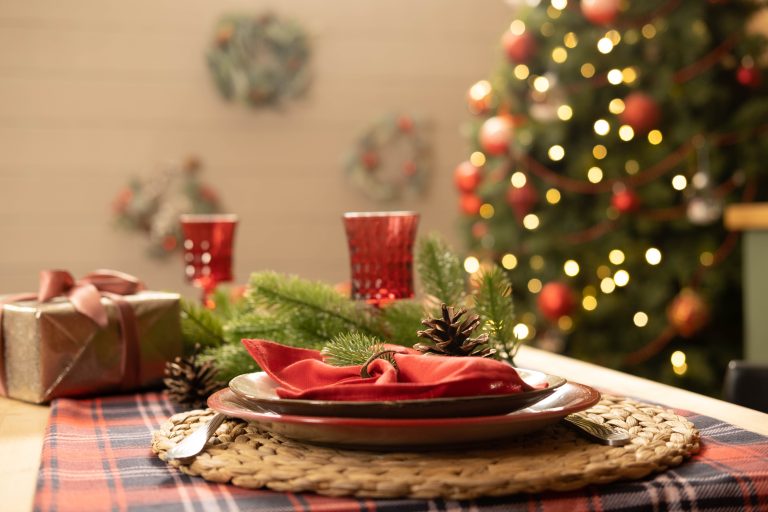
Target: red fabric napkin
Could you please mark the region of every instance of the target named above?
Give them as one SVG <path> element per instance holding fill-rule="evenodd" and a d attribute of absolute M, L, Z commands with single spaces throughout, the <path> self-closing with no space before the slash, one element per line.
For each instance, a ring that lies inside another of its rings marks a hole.
<path fill-rule="evenodd" d="M 377 359 L 368 366 L 369 378 L 360 377 L 361 366 L 336 367 L 325 363 L 319 351 L 292 347 L 265 340 L 242 339 L 243 343 L 251 355 L 266 373 L 280 385 L 276 391 L 280 398 L 349 401 L 381 401 L 427 399 L 431 398 L 509 394 L 532 390 L 520 377 L 513 367 L 500 361 L 477 357 L 425 356 L 404 347 L 386 346 L 398 350 L 394 357 L 398 367 L 398 371 L 385 359 Z"/>

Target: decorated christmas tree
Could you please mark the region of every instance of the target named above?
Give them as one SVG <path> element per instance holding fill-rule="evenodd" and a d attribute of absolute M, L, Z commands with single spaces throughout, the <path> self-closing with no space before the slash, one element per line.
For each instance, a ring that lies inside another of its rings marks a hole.
<path fill-rule="evenodd" d="M 709 393 L 717 393 L 727 361 L 740 355 L 742 340 L 740 245 L 736 234 L 724 230 L 721 212 L 730 203 L 755 201 L 768 153 L 765 141 L 768 100 L 760 66 L 766 46 L 764 37 L 747 33 L 745 26 L 757 8 L 754 2 L 731 0 L 558 0 L 526 1 L 515 7 L 514 18 L 500 41 L 503 64 L 491 78 L 479 81 L 468 90 L 469 109 L 475 115 L 469 134 L 471 144 L 468 159 L 457 166 L 454 176 L 471 254 L 464 262 L 469 273 L 494 260 L 510 271 L 518 316 L 517 333 L 534 344 L 644 376 Z"/>

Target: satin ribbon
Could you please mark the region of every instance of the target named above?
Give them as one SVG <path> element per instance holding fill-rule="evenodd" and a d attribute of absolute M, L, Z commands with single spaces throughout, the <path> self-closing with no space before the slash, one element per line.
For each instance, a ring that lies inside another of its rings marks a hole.
<path fill-rule="evenodd" d="M 137 277 L 118 271 L 101 269 L 88 274 L 76 281 L 69 272 L 62 270 L 44 270 L 40 272 L 38 294 L 18 294 L 0 300 L 0 396 L 7 396 L 4 354 L 4 343 L 2 322 L 3 304 L 12 302 L 37 299 L 41 303 L 47 302 L 56 297 L 64 297 L 71 302 L 75 310 L 92 320 L 101 328 L 107 327 L 109 322 L 106 308 L 101 302 L 101 297 L 109 298 L 117 306 L 122 340 L 121 355 L 122 387 L 126 390 L 137 386 L 139 382 L 140 356 L 136 317 L 132 307 L 122 296 L 133 294 L 145 288 L 143 284 Z"/>

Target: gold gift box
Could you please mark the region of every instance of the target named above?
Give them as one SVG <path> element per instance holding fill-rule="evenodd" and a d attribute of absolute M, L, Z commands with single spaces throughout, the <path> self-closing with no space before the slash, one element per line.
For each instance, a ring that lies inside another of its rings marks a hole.
<path fill-rule="evenodd" d="M 76 311 L 70 302 L 63 298 L 55 298 L 49 302 L 23 301 L 3 304 L 3 328 L 5 351 L 6 384 L 8 397 L 35 403 L 47 402 L 54 398 L 116 393 L 159 386 L 162 379 L 165 362 L 181 354 L 182 350 L 178 294 L 152 291 L 146 291 L 121 297 L 132 306 L 136 318 L 139 347 L 138 387 L 128 388 L 124 385 L 124 350 L 117 307 L 110 299 L 100 299 L 108 313 L 109 325 L 102 329 L 90 319 Z"/>

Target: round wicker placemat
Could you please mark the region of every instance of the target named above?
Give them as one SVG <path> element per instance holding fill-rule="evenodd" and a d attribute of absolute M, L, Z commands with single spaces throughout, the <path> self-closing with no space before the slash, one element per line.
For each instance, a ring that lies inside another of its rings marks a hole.
<path fill-rule="evenodd" d="M 604 446 L 585 439 L 561 423 L 538 432 L 501 442 L 495 441 L 482 449 L 448 445 L 444 451 L 418 452 L 372 452 L 330 448 L 302 443 L 260 430 L 254 424 L 235 419 L 225 421 L 200 455 L 185 463 L 169 462 L 188 475 L 201 476 L 206 480 L 249 488 L 267 488 L 279 491 L 312 492 L 325 495 L 388 498 L 398 497 L 463 499 L 549 490 L 572 490 L 591 484 L 606 483 L 621 479 L 638 479 L 680 464 L 699 449 L 699 432 L 690 421 L 658 406 L 642 403 L 626 398 L 605 395 L 597 405 L 578 414 L 600 423 L 606 423 L 629 432 L 633 442 L 623 447 Z M 152 449 L 165 461 L 165 452 L 209 419 L 215 413 L 208 408 L 174 415 L 154 435 Z"/>

